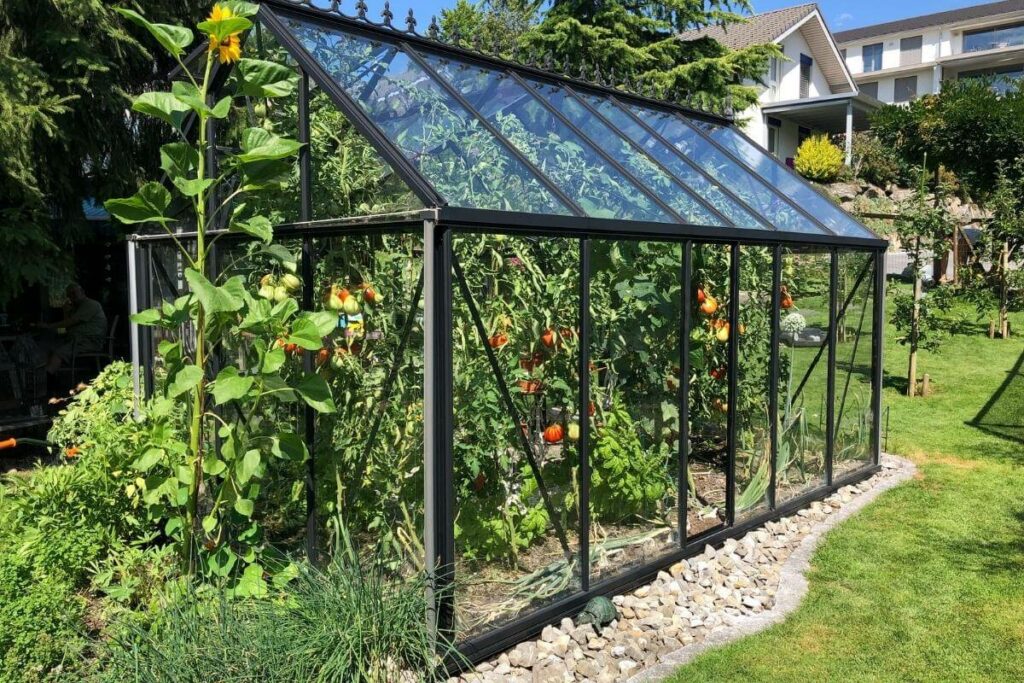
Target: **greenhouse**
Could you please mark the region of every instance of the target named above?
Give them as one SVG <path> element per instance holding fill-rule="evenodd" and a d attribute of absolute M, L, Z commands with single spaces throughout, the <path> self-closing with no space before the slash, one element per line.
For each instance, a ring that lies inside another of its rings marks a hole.
<path fill-rule="evenodd" d="M 478 661 L 581 609 L 589 599 L 639 585 L 673 563 L 823 497 L 878 470 L 884 273 L 880 265 L 887 244 L 738 130 L 731 116 L 639 94 L 590 70 L 545 64 L 543 57 L 491 56 L 478 47 L 440 41 L 435 23 L 418 33 L 414 17 L 371 19 L 362 0 L 349 17 L 334 2 L 264 1 L 245 45 L 295 73 L 295 92 L 266 104 L 257 96 L 237 115 L 305 142 L 287 190 L 263 210 L 274 217 L 276 240 L 271 246 L 227 230 L 217 235 L 214 280 L 237 276 L 271 302 L 338 314 L 319 351 L 288 353 L 295 364 L 326 379 L 338 409 L 326 415 L 297 400 L 276 420 L 293 423 L 311 457 L 274 462 L 258 494 L 268 540 L 286 551 L 324 557 L 348 542 L 384 557 L 394 575 L 432 575 L 433 623 L 454 637 L 468 657 Z M 189 245 L 196 235 L 183 227 L 176 235 L 142 232 L 129 241 L 134 311 L 179 299 L 188 289 L 177 244 Z M 132 326 L 137 390 L 151 395 L 167 375 L 158 348 L 176 334 L 189 345 L 188 324 L 177 330 Z M 245 340 L 217 351 L 244 370 L 253 360 Z M 238 147 L 229 126 L 216 145 Z M 220 82 L 246 77 L 225 68 Z"/>

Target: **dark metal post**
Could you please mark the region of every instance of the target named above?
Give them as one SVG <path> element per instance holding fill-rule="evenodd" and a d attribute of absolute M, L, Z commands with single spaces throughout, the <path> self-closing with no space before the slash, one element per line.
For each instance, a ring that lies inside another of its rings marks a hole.
<path fill-rule="evenodd" d="M 589 407 L 590 401 L 590 288 L 591 268 L 590 239 L 585 237 L 579 240 L 580 260 L 579 273 L 579 309 L 578 313 L 579 325 L 579 393 L 578 404 L 580 433 L 578 442 L 579 470 L 579 502 L 580 536 L 579 542 L 581 587 L 584 592 L 590 589 L 590 507 L 589 503 L 590 483 L 589 441 L 590 427 Z"/>
<path fill-rule="evenodd" d="M 826 459 L 825 463 L 826 485 L 831 486 L 833 479 L 833 467 L 835 432 L 835 390 L 837 330 L 839 322 L 838 317 L 838 290 L 839 284 L 838 279 L 839 259 L 837 250 L 833 248 L 830 252 L 830 283 L 829 306 L 828 361 L 826 412 Z M 842 310 L 845 314 L 846 307 Z"/>
<path fill-rule="evenodd" d="M 311 195 L 311 172 L 309 98 L 309 78 L 305 71 L 300 71 L 298 94 L 298 141 L 303 144 L 298 154 L 300 195 L 299 221 L 306 222 L 312 220 Z M 304 441 L 309 454 L 305 479 L 307 516 L 306 531 L 306 548 L 307 556 L 311 562 L 316 562 L 318 554 L 318 522 L 316 504 L 315 414 L 311 407 L 303 405 L 303 431 Z M 302 296 L 302 309 L 312 311 L 315 287 L 314 264 L 315 256 L 312 236 L 304 235 L 302 240 L 301 275 L 303 283 Z M 313 352 L 306 350 L 303 355 L 303 366 L 306 373 L 315 372 Z"/>
<path fill-rule="evenodd" d="M 781 307 L 781 279 L 783 254 L 781 246 L 777 245 L 773 248 L 773 262 L 771 312 L 770 352 L 769 391 L 770 443 L 770 483 L 768 491 L 768 500 L 769 508 L 774 510 L 776 506 L 776 498 L 779 427 L 779 408 L 778 404 L 780 365 L 780 329 Z"/>
<path fill-rule="evenodd" d="M 736 461 L 738 418 L 737 409 L 739 368 L 738 363 L 740 269 L 740 248 L 738 243 L 732 243 L 730 251 L 730 278 L 729 289 L 730 293 L 729 312 L 729 341 L 728 350 L 729 358 L 728 377 L 729 381 L 727 429 L 728 433 L 728 452 L 726 484 L 726 520 L 728 527 L 735 523 L 736 477 Z"/>
<path fill-rule="evenodd" d="M 678 487 L 678 495 L 677 510 L 680 548 L 685 547 L 688 533 L 688 459 L 690 448 L 689 419 L 689 385 L 691 372 L 689 351 L 690 333 L 692 325 L 693 294 L 692 289 L 692 256 L 693 242 L 687 241 L 683 246 L 683 256 L 680 273 L 682 302 L 680 327 L 679 358 L 680 375 L 679 380 L 679 442 L 678 446 L 679 460 L 677 477 Z"/>
<path fill-rule="evenodd" d="M 455 569 L 454 524 L 452 369 L 452 292 L 451 231 L 441 227 L 433 220 L 425 220 L 424 225 L 424 496 L 425 524 L 424 530 L 425 565 L 432 578 L 428 600 L 428 620 L 432 629 L 450 638 L 454 629 L 454 608 L 452 590 Z"/>
<path fill-rule="evenodd" d="M 875 257 L 875 273 L 873 331 L 872 362 L 873 366 L 872 399 L 874 423 L 874 438 L 873 461 L 875 465 L 879 464 L 881 448 L 881 395 L 883 375 L 883 366 L 884 313 L 886 281 L 884 263 L 885 251 L 879 250 Z"/>
<path fill-rule="evenodd" d="M 141 339 L 143 370 L 143 385 L 144 395 L 147 399 L 153 396 L 154 389 L 153 358 L 155 351 L 153 344 L 153 327 L 148 325 L 141 327 Z M 147 310 L 153 306 L 151 268 L 153 256 L 153 243 L 145 245 L 139 265 L 140 295 L 140 310 Z"/>

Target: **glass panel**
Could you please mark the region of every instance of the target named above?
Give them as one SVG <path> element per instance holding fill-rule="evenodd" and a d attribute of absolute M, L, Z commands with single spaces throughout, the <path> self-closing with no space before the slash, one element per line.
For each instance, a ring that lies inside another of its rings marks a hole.
<path fill-rule="evenodd" d="M 337 315 L 337 324 L 314 359 L 317 371 L 330 385 L 337 408 L 336 414 L 316 415 L 314 451 L 321 549 L 329 557 L 346 541 L 341 531 L 364 553 L 372 552 L 393 571 L 407 575 L 423 570 L 423 436 L 422 315 L 420 300 L 414 299 L 422 265 L 422 238 L 409 233 L 372 236 L 343 236 L 314 239 L 314 309 Z M 387 381 L 394 367 L 396 374 L 391 384 Z M 376 435 L 369 439 L 379 419 Z"/>
<path fill-rule="evenodd" d="M 565 117 L 582 131 L 591 140 L 599 142 L 603 150 L 629 171 L 652 192 L 675 210 L 689 223 L 698 225 L 719 226 L 724 223 L 695 199 L 693 195 L 653 162 L 646 154 L 635 147 L 625 138 L 595 116 L 562 88 L 530 79 L 526 79 L 534 89 Z"/>
<path fill-rule="evenodd" d="M 601 157 L 592 145 L 578 136 L 540 103 L 531 93 L 512 78 L 496 71 L 425 53 L 426 60 L 463 95 L 472 106 L 585 210 L 588 215 L 597 217 L 674 222 L 672 218 L 649 199 L 632 180 L 617 171 Z"/>
<path fill-rule="evenodd" d="M 873 363 L 873 311 L 875 288 L 874 255 L 870 253 L 840 251 L 839 262 L 837 304 L 840 308 L 837 323 L 835 418 L 836 429 L 834 443 L 833 480 L 872 461 L 872 449 L 875 421 L 873 401 L 874 368 Z M 844 310 L 842 306 L 846 301 L 850 301 Z"/>
<path fill-rule="evenodd" d="M 667 149 L 652 135 L 609 99 L 583 93 L 579 94 L 583 98 L 623 133 L 642 147 L 655 159 L 672 172 L 677 179 L 707 201 L 730 220 L 738 227 L 756 229 L 771 229 L 766 224 L 726 194 L 721 187 L 703 175 L 671 149 Z"/>
<path fill-rule="evenodd" d="M 691 287 L 694 297 L 691 302 L 690 357 L 691 371 L 688 384 L 689 392 L 690 447 L 688 466 L 687 534 L 689 538 L 726 524 L 726 511 L 728 456 L 728 381 L 729 331 L 728 322 L 731 252 L 728 244 L 693 244 Z"/>
<path fill-rule="evenodd" d="M 723 184 L 777 228 L 785 231 L 822 234 L 822 230 L 809 219 L 797 211 L 764 182 L 730 159 L 719 149 L 705 139 L 679 117 L 668 113 L 631 105 L 632 111 L 677 148 L 680 152 L 699 165 L 710 175 Z"/>
<path fill-rule="evenodd" d="M 367 115 L 453 206 L 542 213 L 571 214 L 570 210 L 542 185 L 538 178 L 481 126 L 477 120 L 394 45 L 382 43 L 307 22 L 289 18 L 286 22 L 293 34 L 331 76 L 362 108 Z"/>
<path fill-rule="evenodd" d="M 633 566 L 647 563 L 679 546 L 678 523 L 679 348 L 682 248 L 678 243 L 601 241 L 592 242 L 591 319 L 590 354 L 594 369 L 591 375 L 591 395 L 596 409 L 590 443 L 591 577 L 594 582 Z"/>
<path fill-rule="evenodd" d="M 265 471 L 258 486 L 251 489 L 256 498 L 256 513 L 267 541 L 277 550 L 291 554 L 303 552 L 307 517 L 304 482 L 307 465 L 299 458 L 264 458 L 261 466 Z M 245 290 L 255 296 L 280 302 L 289 299 L 302 302 L 302 282 L 297 278 L 293 279 L 297 260 L 285 268 L 281 260 L 271 257 L 257 240 L 223 239 L 217 242 L 215 250 L 216 281 L 219 285 L 234 276 L 243 276 Z M 239 410 L 232 401 L 215 409 L 217 413 L 226 423 L 265 434 L 263 425 L 272 424 L 282 432 L 300 434 L 304 423 L 304 411 L 302 402 L 262 401 Z M 259 368 L 261 339 L 251 334 L 237 334 L 226 343 L 218 345 L 215 362 L 220 365 L 232 364 L 244 371 Z M 297 380 L 303 364 L 303 353 L 286 350 L 286 358 L 277 376 L 292 384 Z M 301 252 L 301 243 L 297 238 L 277 240 L 275 246 L 285 248 L 296 260 Z"/>
<path fill-rule="evenodd" d="M 312 176 L 311 183 L 312 216 L 313 220 L 414 210 L 423 207 L 422 203 L 368 142 L 353 126 L 322 90 L 314 88 L 310 98 L 310 145 Z M 290 200 L 299 201 L 297 193 Z"/>
<path fill-rule="evenodd" d="M 827 392 L 828 370 L 827 336 L 829 321 L 831 255 L 826 249 L 787 249 L 783 249 L 780 334 L 779 431 L 776 501 L 779 505 L 788 499 L 824 484 L 827 422 Z"/>
<path fill-rule="evenodd" d="M 470 291 L 516 407 L 518 425 L 504 402 L 459 284 L 453 284 L 453 356 L 455 531 L 455 613 L 458 639 L 473 636 L 580 589 L 577 432 L 571 427 L 578 419 L 577 339 L 579 298 L 579 244 L 578 240 L 460 234 L 452 246 L 465 274 Z"/>
<path fill-rule="evenodd" d="M 882 69 L 883 48 L 882 42 L 863 46 L 862 52 L 863 60 L 863 72 L 869 72 L 878 71 Z"/>
<path fill-rule="evenodd" d="M 737 519 L 750 515 L 767 507 L 770 482 L 771 445 L 769 402 L 771 391 L 770 363 L 772 350 L 771 345 L 772 279 L 773 250 L 767 247 L 740 246 L 740 302 L 738 348 L 737 438 L 736 457 L 736 507 Z"/>
<path fill-rule="evenodd" d="M 1013 25 L 987 29 L 971 32 L 965 32 L 963 40 L 963 52 L 971 52 L 994 49 L 1012 47 L 1024 45 L 1024 22 Z"/>
<path fill-rule="evenodd" d="M 712 123 L 701 121 L 693 121 L 692 125 L 699 127 L 716 142 L 739 158 L 775 188 L 797 203 L 834 232 L 841 235 L 853 237 L 875 237 L 868 230 L 826 198 L 810 187 L 776 159 L 766 154 L 760 148 L 734 129 Z"/>

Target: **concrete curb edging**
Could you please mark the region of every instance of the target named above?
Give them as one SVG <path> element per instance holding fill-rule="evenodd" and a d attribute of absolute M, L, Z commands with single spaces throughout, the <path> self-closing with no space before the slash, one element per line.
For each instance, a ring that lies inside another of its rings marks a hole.
<path fill-rule="evenodd" d="M 729 626 L 711 632 L 706 639 L 680 648 L 663 656 L 659 663 L 646 669 L 629 679 L 627 683 L 650 683 L 661 680 L 675 672 L 677 668 L 689 662 L 704 652 L 758 632 L 782 621 L 800 605 L 809 588 L 806 574 L 810 567 L 810 560 L 823 538 L 836 526 L 858 512 L 884 492 L 901 484 L 913 477 L 918 469 L 911 461 L 884 453 L 881 459 L 882 468 L 899 471 L 857 497 L 821 522 L 817 523 L 783 564 L 780 570 L 780 579 L 774 607 L 770 610 L 762 613 L 745 615 L 734 618 Z"/>

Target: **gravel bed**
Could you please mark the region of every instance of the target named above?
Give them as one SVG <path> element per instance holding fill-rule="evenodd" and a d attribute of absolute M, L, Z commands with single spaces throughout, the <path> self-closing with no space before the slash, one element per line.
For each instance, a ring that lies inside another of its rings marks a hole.
<path fill-rule="evenodd" d="M 843 487 L 830 496 L 777 521 L 769 522 L 738 539 L 727 539 L 720 548 L 705 547 L 704 552 L 661 571 L 653 582 L 612 598 L 621 616 L 599 632 L 590 624 L 576 626 L 570 618 L 544 628 L 539 639 L 523 642 L 448 683 L 568 683 L 585 680 L 600 683 L 657 681 L 704 650 L 760 630 L 779 621 L 798 606 L 808 587 L 804 575 L 816 545 L 826 532 L 880 494 L 914 475 L 914 466 L 904 459 L 883 455 L 881 471 L 856 485 Z"/>

